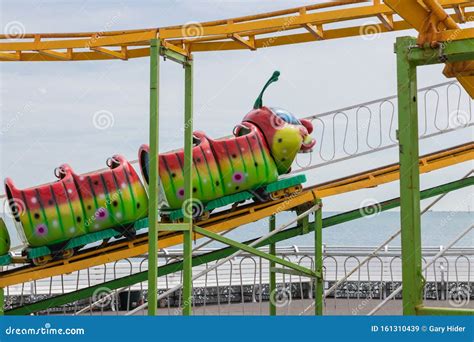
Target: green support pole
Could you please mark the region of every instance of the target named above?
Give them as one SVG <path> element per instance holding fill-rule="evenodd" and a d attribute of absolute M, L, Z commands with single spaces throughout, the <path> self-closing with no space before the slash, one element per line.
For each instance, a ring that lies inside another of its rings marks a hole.
<path fill-rule="evenodd" d="M 149 207 L 148 218 L 149 222 L 148 239 L 149 243 L 148 248 L 148 290 L 147 294 L 148 306 L 148 315 L 153 316 L 157 314 L 157 282 L 158 272 L 157 267 L 158 261 L 157 257 L 158 247 L 158 174 L 158 164 L 159 142 L 159 110 L 158 106 L 159 96 L 159 53 L 160 43 L 158 39 L 152 39 L 150 45 L 150 118 L 149 137 L 150 155 L 149 166 L 150 170 L 149 189 Z"/>
<path fill-rule="evenodd" d="M 401 231 L 403 296 L 403 315 L 416 315 L 416 307 L 422 305 L 423 297 L 422 257 L 421 244 L 421 224 L 420 201 L 419 168 L 418 128 L 417 97 L 417 89 L 416 66 L 409 62 L 408 56 L 413 45 L 413 38 L 402 37 L 397 39 L 396 46 L 397 62 L 398 120 L 398 132 L 400 168 L 400 199 Z"/>
<path fill-rule="evenodd" d="M 276 315 L 276 306 L 274 301 L 272 297 L 275 293 L 276 289 L 276 273 L 271 270 L 276 267 L 276 262 L 269 260 L 269 292 L 270 296 L 269 305 L 269 315 L 274 316 Z M 269 231 L 271 232 L 275 230 L 276 226 L 276 218 L 274 214 L 269 217 Z M 277 243 L 273 242 L 269 244 L 269 254 L 275 256 L 276 254 L 276 244 Z"/>
<path fill-rule="evenodd" d="M 5 299 L 4 294 L 4 289 L 2 288 L 0 288 L 0 316 L 3 316 L 4 314 L 4 306 L 5 302 L 4 304 Z"/>
<path fill-rule="evenodd" d="M 192 136 L 193 134 L 193 71 L 192 62 L 190 61 L 184 65 L 185 73 L 185 115 L 184 126 L 185 130 L 184 135 L 184 183 L 185 195 L 184 202 L 188 209 L 183 208 L 183 211 L 189 215 L 184 215 L 184 223 L 189 224 L 188 229 L 183 232 L 183 304 L 182 309 L 183 315 L 192 315 L 192 235 L 193 223 L 192 210 L 193 206 L 192 197 L 193 190 L 192 177 L 192 168 L 193 158 L 192 154 L 193 140 Z M 197 203 L 195 205 L 200 207 Z"/>
<path fill-rule="evenodd" d="M 322 214 L 322 203 L 320 199 L 317 199 L 316 202 L 320 207 L 315 213 L 314 241 L 315 255 L 315 272 L 321 275 L 315 279 L 315 315 L 323 315 L 323 296 L 324 292 L 323 273 L 323 266 L 322 231 L 323 227 Z"/>

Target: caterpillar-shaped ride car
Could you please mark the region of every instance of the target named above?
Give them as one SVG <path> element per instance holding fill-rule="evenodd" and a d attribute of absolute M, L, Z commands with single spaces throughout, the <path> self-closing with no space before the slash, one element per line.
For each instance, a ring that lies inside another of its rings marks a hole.
<path fill-rule="evenodd" d="M 233 130 L 233 136 L 215 140 L 200 132 L 194 132 L 193 160 L 192 167 L 193 200 L 189 203 L 184 203 L 184 154 L 183 149 L 159 155 L 159 200 L 160 214 L 163 221 L 179 221 L 186 215 L 192 215 L 195 220 L 205 220 L 212 210 L 230 205 L 235 206 L 249 199 L 260 201 L 276 200 L 301 191 L 305 176 L 279 177 L 289 172 L 297 152 L 310 152 L 316 141 L 310 136 L 313 129 L 311 122 L 298 119 L 285 110 L 262 106 L 263 94 L 268 85 L 278 79 L 279 73 L 275 72 L 263 88 L 253 108 Z M 27 259 L 36 265 L 41 265 L 52 259 L 69 258 L 79 249 L 88 244 L 120 237 L 133 238 L 137 230 L 147 226 L 148 202 L 146 190 L 135 170 L 123 156 L 115 155 L 107 160 L 108 169 L 79 175 L 75 173 L 69 165 L 65 164 L 54 170 L 58 181 L 22 190 L 17 188 L 9 177 L 5 181 L 5 189 L 9 204 L 19 235 L 27 247 L 22 251 Z M 0 225 L 0 264 L 8 264 L 11 260 L 9 253 L 10 241 L 7 229 L 2 221 Z M 139 164 L 143 178 L 148 184 L 149 176 L 149 147 L 143 144 L 139 150 Z"/>

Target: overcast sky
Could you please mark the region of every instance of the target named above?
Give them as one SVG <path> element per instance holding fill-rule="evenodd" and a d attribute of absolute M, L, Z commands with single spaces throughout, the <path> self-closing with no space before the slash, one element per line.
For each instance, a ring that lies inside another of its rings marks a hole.
<path fill-rule="evenodd" d="M 0 177 L 11 177 L 19 187 L 28 187 L 54 180 L 53 169 L 66 161 L 79 173 L 104 167 L 106 158 L 119 152 L 129 159 L 135 159 L 140 144 L 148 142 L 149 61 L 147 57 L 128 61 L 21 63 L 0 63 L 1 72 L 0 105 L 2 121 Z M 396 94 L 396 66 L 393 48 L 395 37 L 403 35 L 416 35 L 412 30 L 363 38 L 359 37 L 249 51 L 195 53 L 195 129 L 204 130 L 213 138 L 230 134 L 233 128 L 250 109 L 261 87 L 274 70 L 281 70 L 281 80 L 267 91 L 264 103 L 288 109 L 299 117 L 320 113 Z M 29 33 L 95 31 L 156 27 L 239 16 L 309 4 L 304 1 L 50 1 L 1 1 L 1 27 L 3 32 L 14 24 Z M 183 69 L 169 61 L 161 65 L 161 151 L 181 147 L 183 106 Z M 310 182 L 321 182 L 398 161 L 398 149 L 392 150 L 309 172 Z M 368 198 L 379 201 L 398 196 L 398 182 L 373 189 L 367 189 L 324 200 L 326 210 L 337 211 L 356 208 Z M 460 178 L 473 167 L 469 162 L 422 176 L 422 187 L 426 188 Z M 465 130 L 421 143 L 422 153 L 440 150 L 473 139 L 472 130 Z M 467 210 L 472 203 L 469 190 L 462 190 L 450 195 L 437 206 L 436 210 Z M 446 82 L 439 65 L 422 68 L 418 73 L 420 87 Z M 104 114 L 110 121 L 105 129 L 96 129 L 95 113 Z"/>

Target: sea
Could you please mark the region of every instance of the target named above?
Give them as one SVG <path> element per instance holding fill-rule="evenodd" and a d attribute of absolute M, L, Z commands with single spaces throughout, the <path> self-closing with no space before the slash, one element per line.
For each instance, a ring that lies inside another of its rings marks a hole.
<path fill-rule="evenodd" d="M 377 246 L 381 244 L 400 228 L 400 211 L 386 211 L 323 229 L 323 243 L 327 246 Z M 474 224 L 474 213 L 465 211 L 429 211 L 421 216 L 422 234 L 422 245 L 429 247 L 439 247 L 447 245 L 470 226 Z M 227 237 L 240 241 L 244 241 L 259 237 L 268 233 L 268 218 L 242 226 L 227 233 Z M 314 246 L 314 234 L 310 233 L 279 242 L 277 246 Z M 459 241 L 454 245 L 460 247 L 474 247 L 474 228 Z M 9 217 L 4 217 L 12 239 L 12 246 L 16 246 L 21 243 L 12 221 Z M 292 212 L 285 212 L 277 215 L 277 228 L 288 223 L 297 216 Z M 390 241 L 389 246 L 400 246 L 400 237 Z M 215 248 L 223 246 L 216 241 L 205 246 Z M 323 218 L 339 214 L 337 212 L 323 212 Z M 180 245 L 172 248 L 181 249 Z"/>
<path fill-rule="evenodd" d="M 367 216 L 323 229 L 323 244 L 330 246 L 378 246 L 400 229 L 400 211 L 387 211 L 378 213 L 372 216 Z M 422 246 L 433 247 L 446 246 L 460 234 L 474 224 L 474 213 L 465 211 L 427 211 L 421 218 Z M 268 220 L 262 220 L 241 227 L 226 234 L 227 237 L 242 241 L 258 237 L 268 233 Z M 310 233 L 279 242 L 277 246 L 314 246 L 314 234 Z M 469 233 L 454 245 L 461 247 L 474 247 L 474 228 Z M 277 227 L 284 225 L 296 217 L 294 213 L 282 213 L 277 216 Z M 400 237 L 390 241 L 389 246 L 400 246 Z M 323 212 L 323 218 L 338 214 L 338 212 Z M 216 248 L 220 244 L 214 243 L 207 246 Z"/>

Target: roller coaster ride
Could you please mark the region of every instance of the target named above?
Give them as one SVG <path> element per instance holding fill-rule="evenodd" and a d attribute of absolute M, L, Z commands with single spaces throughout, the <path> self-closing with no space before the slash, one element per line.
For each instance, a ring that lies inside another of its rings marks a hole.
<path fill-rule="evenodd" d="M 445 63 L 444 76 L 456 78 L 470 97 L 474 97 L 474 28 L 458 26 L 474 20 L 473 2 L 465 0 L 390 0 L 369 2 L 356 0 L 325 3 L 262 14 L 190 25 L 123 31 L 50 34 L 38 33 L 12 37 L 0 35 L 0 61 L 19 62 L 106 60 L 123 60 L 150 56 L 150 142 L 140 149 L 138 161 L 146 186 L 142 185 L 132 166 L 120 156 L 109 158 L 108 169 L 77 176 L 66 164 L 57 169 L 58 182 L 23 190 L 16 189 L 11 180 L 6 180 L 6 192 L 15 218 L 28 245 L 23 257 L 10 257 L 8 233 L 3 223 L 0 227 L 0 264 L 34 262 L 0 272 L 0 300 L 4 287 L 72 272 L 126 258 L 148 253 L 148 271 L 138 276 L 108 285 L 114 288 L 148 279 L 148 303 L 158 303 L 157 277 L 175 268 L 160 271 L 157 266 L 157 249 L 183 243 L 183 260 L 175 266 L 183 269 L 183 315 L 192 313 L 192 268 L 197 262 L 193 257 L 192 240 L 205 237 L 230 246 L 207 260 L 217 260 L 244 251 L 260 256 L 270 261 L 272 272 L 289 272 L 274 267 L 279 264 L 302 276 L 315 280 L 315 314 L 323 314 L 322 229 L 329 221 L 321 219 L 322 198 L 400 180 L 400 198 L 402 233 L 402 250 L 415 252 L 403 254 L 403 314 L 458 314 L 473 313 L 462 309 L 431 308 L 423 305 L 421 268 L 420 199 L 427 194 L 420 191 L 420 174 L 474 159 L 474 144 L 469 143 L 419 157 L 418 148 L 418 92 L 416 78 L 416 67 L 438 63 Z M 234 129 L 233 137 L 213 140 L 201 132 L 193 132 L 193 53 L 241 49 L 257 50 L 261 48 L 362 35 L 369 28 L 381 33 L 411 29 L 419 31 L 419 38 L 401 37 L 395 44 L 398 73 L 398 127 L 397 136 L 400 152 L 400 163 L 378 168 L 325 183 L 303 188 L 304 174 L 278 179 L 289 171 L 298 151 L 307 153 L 315 144 L 312 123 L 307 119 L 298 119 L 287 111 L 263 106 L 262 97 L 267 85 L 279 78 L 276 72 L 263 89 L 252 110 Z M 184 66 L 185 85 L 184 146 L 183 150 L 158 155 L 159 147 L 158 76 L 161 56 Z M 292 236 L 314 232 L 316 261 L 313 269 L 296 265 L 274 255 L 275 242 Z M 224 237 L 225 232 L 264 218 L 270 218 L 270 234 L 259 239 L 242 243 Z M 92 288 L 6 312 L 10 314 L 35 312 L 53 303 L 59 305 L 90 296 Z M 292 231 L 286 229 L 290 224 L 275 228 L 275 215 L 283 211 L 295 211 L 297 227 Z M 454 185 L 441 185 L 430 196 L 472 185 L 472 176 Z M 360 19 L 373 19 L 380 23 L 348 26 Z M 355 219 L 353 212 L 332 221 Z M 271 245 L 267 254 L 256 248 L 265 244 Z M 156 305 L 148 305 L 149 315 L 156 315 Z M 60 234 L 54 233 L 54 222 L 62 229 Z M 100 246 L 88 247 L 90 243 L 104 240 Z M 342 24 L 339 28 L 328 27 L 335 22 Z M 270 304 L 270 314 L 276 314 L 275 307 Z M 149 228 L 147 233 L 135 233 L 143 228 Z M 394 203 L 381 204 L 390 208 Z M 316 218 L 310 223 L 309 214 Z"/>

